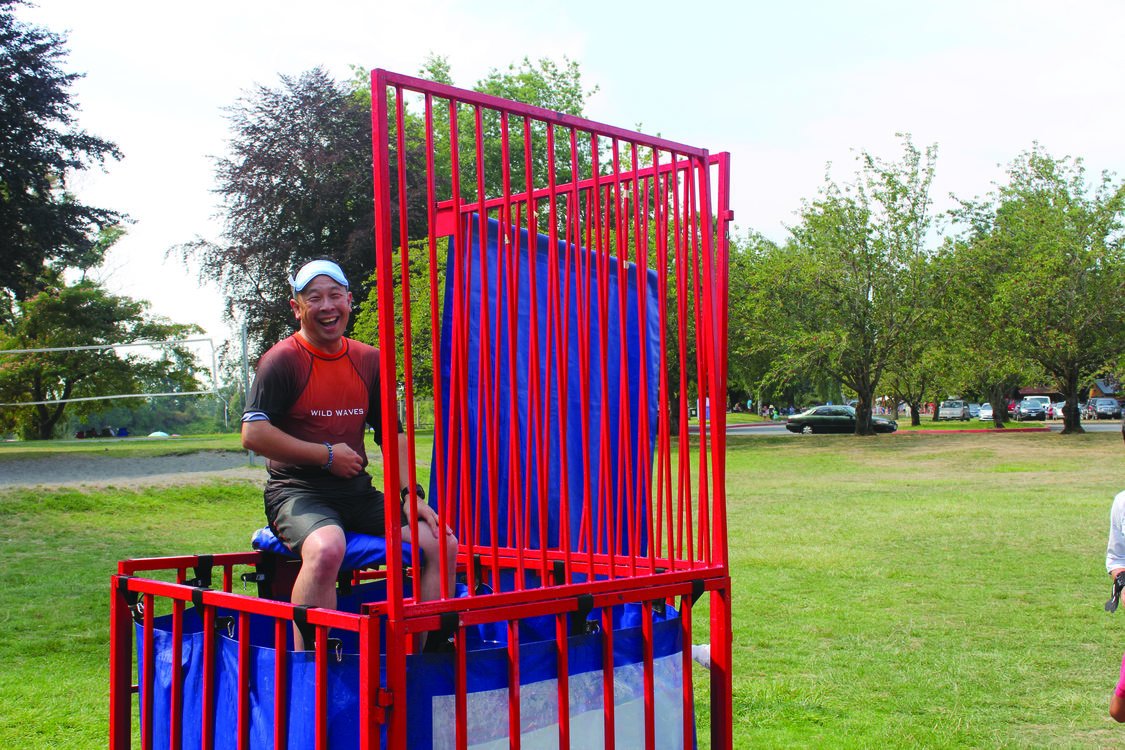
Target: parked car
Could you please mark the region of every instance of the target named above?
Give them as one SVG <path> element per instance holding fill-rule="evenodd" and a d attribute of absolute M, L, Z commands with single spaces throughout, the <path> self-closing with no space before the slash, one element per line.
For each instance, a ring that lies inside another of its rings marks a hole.
<path fill-rule="evenodd" d="M 813 407 L 800 414 L 791 416 L 786 420 L 786 427 L 790 432 L 807 434 L 820 433 L 854 433 L 856 421 L 855 411 L 852 407 L 843 405 Z M 871 419 L 874 432 L 891 433 L 897 431 L 897 423 L 893 420 L 878 416 L 872 415 Z"/>
<path fill-rule="evenodd" d="M 941 402 L 939 407 L 937 421 L 948 420 L 959 420 L 966 421 L 970 419 L 970 413 L 968 404 L 964 401 L 960 400 L 949 400 Z"/>
<path fill-rule="evenodd" d="M 1087 405 L 1087 418 L 1094 419 L 1120 419 L 1122 416 L 1122 409 L 1117 399 L 1101 397 L 1090 399 Z"/>
<path fill-rule="evenodd" d="M 1040 420 L 1045 422 L 1046 418 L 1046 410 L 1041 400 L 1026 398 L 1019 403 L 1016 419 L 1018 421 Z"/>
<path fill-rule="evenodd" d="M 1063 410 L 1065 406 L 1065 402 L 1057 402 L 1051 403 L 1047 410 L 1048 418 L 1051 419 L 1063 419 Z"/>
<path fill-rule="evenodd" d="M 985 403 L 980 405 L 978 416 L 979 421 L 993 421 L 993 409 L 990 403 Z"/>
<path fill-rule="evenodd" d="M 978 418 L 980 409 L 980 405 L 976 403 L 969 403 L 968 406 L 969 410 L 970 418 Z"/>

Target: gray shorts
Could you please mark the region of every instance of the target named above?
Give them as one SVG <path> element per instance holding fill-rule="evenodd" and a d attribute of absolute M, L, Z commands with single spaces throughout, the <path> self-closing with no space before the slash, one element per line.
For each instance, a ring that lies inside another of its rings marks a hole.
<path fill-rule="evenodd" d="M 321 526 L 336 525 L 346 532 L 356 532 L 385 537 L 384 494 L 371 486 L 370 475 L 362 474 L 354 484 L 346 491 L 335 489 L 315 489 L 268 483 L 265 492 L 265 511 L 271 530 L 291 549 L 299 554 L 302 543 L 308 535 Z"/>

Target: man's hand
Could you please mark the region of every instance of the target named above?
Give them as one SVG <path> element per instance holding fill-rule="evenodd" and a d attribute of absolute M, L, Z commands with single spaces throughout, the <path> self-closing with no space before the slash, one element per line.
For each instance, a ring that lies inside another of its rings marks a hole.
<path fill-rule="evenodd" d="M 330 473 L 343 478 L 349 478 L 357 475 L 363 468 L 363 458 L 345 443 L 342 442 L 332 445 L 332 461 L 328 469 Z"/>
<path fill-rule="evenodd" d="M 417 516 L 420 522 L 425 523 L 429 528 L 434 538 L 439 538 L 440 520 L 436 511 L 421 498 L 418 498 L 415 505 Z M 410 522 L 409 507 L 408 503 L 404 505 L 402 521 L 402 526 L 409 526 Z M 452 530 L 447 525 L 446 530 L 446 534 L 452 534 Z"/>

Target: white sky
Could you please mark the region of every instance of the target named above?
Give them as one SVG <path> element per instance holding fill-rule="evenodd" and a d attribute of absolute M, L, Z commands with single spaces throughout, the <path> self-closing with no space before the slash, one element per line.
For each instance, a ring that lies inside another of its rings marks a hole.
<path fill-rule="evenodd" d="M 212 157 L 224 154 L 228 125 L 221 110 L 257 84 L 276 86 L 279 74 L 298 74 L 320 64 L 340 79 L 350 76 L 349 64 L 416 74 L 428 52 L 449 56 L 456 85 L 468 88 L 489 71 L 530 56 L 579 61 L 586 85 L 601 88 L 587 103 L 588 118 L 625 127 L 642 123 L 645 132 L 732 155 L 732 202 L 736 224 L 780 240 L 803 199 L 814 197 L 830 161 L 839 180 L 852 175 L 854 147 L 894 159 L 900 152 L 894 133 L 911 132 L 918 147 L 939 143 L 935 194 L 942 209 L 950 192 L 965 197 L 985 194 L 1012 158 L 1038 140 L 1053 156 L 1083 156 L 1091 172 L 1125 172 L 1125 43 L 1125 5 L 1118 1 L 966 0 L 766 2 L 540 0 L 526 3 L 437 0 L 322 0 L 315 2 L 236 0 L 172 3 L 132 0 L 38 0 L 41 7 L 17 9 L 19 18 L 68 35 L 68 70 L 86 74 L 75 88 L 83 129 L 117 143 L 126 157 L 103 172 L 81 174 L 71 185 L 86 203 L 125 212 L 136 222 L 108 258 L 103 278 L 112 291 L 151 301 L 153 311 L 179 322 L 200 323 L 217 342 L 230 336 L 221 320 L 221 296 L 166 250 L 198 236 L 218 237 Z"/>

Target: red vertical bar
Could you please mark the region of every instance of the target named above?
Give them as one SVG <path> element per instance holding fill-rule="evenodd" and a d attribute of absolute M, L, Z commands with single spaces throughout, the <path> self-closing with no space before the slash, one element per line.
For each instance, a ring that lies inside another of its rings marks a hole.
<path fill-rule="evenodd" d="M 732 685 L 732 616 L 730 592 L 730 579 L 726 578 L 724 587 L 711 591 L 711 653 L 710 690 L 711 698 L 710 711 L 712 748 L 733 748 Z"/>
<path fill-rule="evenodd" d="M 377 615 L 369 615 L 361 618 L 359 625 L 359 688 L 360 750 L 376 750 L 380 745 L 380 734 L 379 727 L 383 717 L 379 703 L 381 683 L 380 666 L 380 645 L 379 622 Z"/>
<path fill-rule="evenodd" d="M 685 169 L 683 189 L 684 193 L 682 204 L 678 205 L 676 215 L 680 222 L 680 231 L 676 233 L 677 310 L 680 375 L 679 391 L 680 395 L 680 408 L 678 452 L 678 507 L 683 521 L 679 543 L 681 559 L 687 558 L 689 568 L 694 569 L 695 563 L 692 516 L 690 459 L 691 447 L 688 426 L 687 335 L 688 331 L 687 302 L 690 296 L 687 263 L 689 239 L 692 232 L 689 207 L 691 202 L 691 172 Z M 678 202 L 678 190 L 673 201 Z"/>
<path fill-rule="evenodd" d="M 453 527 L 448 500 L 449 491 L 445 474 L 441 469 L 445 464 L 445 424 L 443 419 L 442 398 L 440 338 L 441 325 L 439 321 L 437 237 L 435 231 L 430 231 L 427 238 L 429 257 L 432 387 L 434 407 L 434 465 L 432 476 L 436 486 L 436 498 L 437 512 L 442 525 Z M 436 224 L 436 209 L 433 122 L 433 105 L 431 93 L 425 94 L 425 118 L 427 209 L 428 227 L 433 228 Z M 441 544 L 438 553 L 439 570 L 448 570 L 447 545 Z M 448 589 L 447 577 L 442 575 L 440 592 L 443 599 L 454 596 Z"/>
<path fill-rule="evenodd" d="M 594 577 L 594 558 L 597 538 L 594 526 L 593 505 L 596 486 L 593 482 L 593 468 L 591 464 L 590 440 L 591 436 L 590 411 L 591 406 L 590 387 L 590 280 L 595 249 L 598 215 L 597 209 L 598 179 L 596 135 L 591 134 L 592 166 L 592 187 L 587 190 L 585 248 L 579 252 L 579 270 L 580 278 L 576 284 L 576 290 L 580 355 L 579 380 L 579 392 L 583 477 L 582 498 L 582 527 L 585 531 L 584 549 L 587 554 L 587 568 L 586 579 L 592 581 Z"/>
<path fill-rule="evenodd" d="M 479 314 L 480 325 L 479 340 L 479 398 L 483 406 L 483 412 L 478 411 L 478 439 L 477 462 L 478 487 L 483 466 L 487 466 L 489 486 L 488 520 L 489 524 L 491 576 L 493 587 L 498 588 L 500 575 L 497 533 L 498 528 L 497 503 L 499 455 L 495 408 L 493 402 L 493 368 L 499 352 L 498 338 L 490 355 L 489 349 L 493 342 L 491 324 L 488 245 L 487 239 L 488 219 L 484 206 L 487 196 L 485 189 L 483 147 L 483 109 L 478 105 L 474 109 L 475 155 L 476 160 L 480 275 L 481 288 Z M 497 261 L 503 240 L 498 230 L 497 237 Z M 485 453 L 481 453 L 481 439 L 483 435 Z M 479 490 L 474 496 L 480 498 Z"/>
<path fill-rule="evenodd" d="M 403 91 L 401 87 L 395 87 L 396 150 L 400 241 L 399 241 L 401 289 L 404 389 L 406 420 L 409 505 L 408 518 L 402 520 L 410 525 L 412 539 L 418 540 L 417 495 L 417 472 L 415 456 L 415 430 L 412 343 L 409 242 L 409 219 L 406 194 L 405 137 Z M 417 599 L 420 583 L 420 565 L 411 565 L 414 595 Z M 393 462 L 397 462 L 397 435 L 394 450 L 388 454 Z M 391 552 L 401 558 L 401 543 Z"/>
<path fill-rule="evenodd" d="M 729 304 L 728 295 L 729 254 L 728 227 L 731 216 L 729 204 L 729 153 L 719 154 L 717 197 L 718 230 L 716 234 L 717 246 L 717 266 L 715 270 L 718 328 L 715 357 L 717 398 L 725 405 L 727 390 L 727 333 Z M 719 409 L 712 442 L 713 490 L 712 494 L 713 540 L 714 562 L 727 572 L 727 527 L 725 493 L 725 462 L 726 428 L 725 409 Z"/>
<path fill-rule="evenodd" d="M 372 138 L 374 185 L 374 210 L 377 282 L 376 287 L 379 318 L 379 338 L 382 348 L 380 359 L 382 443 L 392 460 L 383 461 L 383 492 L 388 497 L 397 497 L 400 484 L 394 448 L 397 444 L 396 393 L 395 337 L 392 241 L 391 226 L 390 175 L 386 70 L 372 71 Z M 400 552 L 387 556 L 387 600 L 389 629 L 397 635 L 400 631 L 396 625 L 403 617 L 402 561 Z M 405 649 L 399 648 L 388 649 L 387 678 L 389 689 L 393 695 L 405 695 Z M 393 747 L 404 747 L 406 743 L 406 725 L 401 711 L 392 711 L 388 729 L 388 742 Z M 392 550 L 401 550 L 401 528 L 394 524 L 399 510 L 391 503 L 392 511 L 388 516 L 387 542 Z"/>
<path fill-rule="evenodd" d="M 635 528 L 636 537 L 631 543 L 635 549 L 640 546 L 640 535 L 643 530 L 647 547 L 639 552 L 648 558 L 648 574 L 655 574 L 655 560 L 656 554 L 653 537 L 650 483 L 653 470 L 650 447 L 651 440 L 649 418 L 649 315 L 648 266 L 649 244 L 648 220 L 649 202 L 649 182 L 645 180 L 642 187 L 638 182 L 638 157 L 636 144 L 634 144 L 632 165 L 634 173 L 635 198 L 634 205 L 634 220 L 638 251 L 636 261 L 638 277 L 637 311 L 640 346 L 638 410 L 639 431 L 637 439 L 636 462 L 637 493 L 634 511 L 637 517 Z M 652 155 L 654 175 L 659 165 L 658 153 L 653 148 Z M 643 205 L 643 213 L 638 211 L 638 204 Z"/>
<path fill-rule="evenodd" d="M 702 560 L 709 563 L 710 555 L 708 470 L 710 456 L 709 439 L 709 408 L 711 397 L 709 373 L 711 342 L 710 278 L 702 278 L 706 270 L 700 265 L 707 262 L 706 258 L 710 244 L 704 225 L 709 226 L 709 210 L 707 206 L 709 195 L 705 193 L 706 186 L 705 171 L 699 160 L 693 157 L 690 162 L 694 177 L 690 184 L 695 192 L 690 204 L 692 232 L 692 286 L 695 304 L 696 346 L 696 379 L 698 398 L 699 449 L 698 480 L 698 505 L 699 555 Z"/>
<path fill-rule="evenodd" d="M 613 628 L 611 607 L 607 605 L 602 607 L 603 703 L 605 750 L 614 750 L 616 738 L 615 701 L 614 678 L 614 665 Z"/>
<path fill-rule="evenodd" d="M 376 288 L 378 307 L 380 352 L 381 414 L 381 443 L 388 458 L 397 455 L 396 353 L 393 343 L 396 339 L 394 318 L 393 245 L 391 219 L 389 136 L 386 71 L 376 69 L 372 74 L 372 133 L 377 284 Z M 392 619 L 402 619 L 402 567 L 401 554 L 392 554 L 388 556 L 388 604 Z M 398 497 L 400 484 L 398 460 L 384 460 L 383 465 L 383 492 L 388 497 Z M 390 550 L 401 548 L 401 528 L 387 528 L 387 539 Z M 393 519 L 388 516 L 388 527 L 394 527 Z"/>
<path fill-rule="evenodd" d="M 692 646 L 692 599 L 691 595 L 680 596 L 681 610 L 681 630 L 682 652 L 681 664 L 682 678 L 682 705 L 683 745 L 684 749 L 693 747 L 695 743 L 694 722 L 694 700 Z"/>
<path fill-rule="evenodd" d="M 288 654 L 287 635 L 291 621 L 275 617 L 274 624 L 274 710 L 273 714 L 274 726 L 274 750 L 284 750 L 287 746 L 287 722 L 288 716 L 287 703 L 287 658 Z"/>
<path fill-rule="evenodd" d="M 315 631 L 314 671 L 315 675 L 314 695 L 315 705 L 315 744 L 316 750 L 328 750 L 328 722 L 327 713 L 328 709 L 327 690 L 328 677 L 327 672 L 327 628 L 317 625 Z"/>
<path fill-rule="evenodd" d="M 557 678 L 559 745 L 560 750 L 567 750 L 571 747 L 570 736 L 569 666 L 568 627 L 569 618 L 567 613 L 558 613 L 556 617 L 555 629 L 556 629 Z"/>
<path fill-rule="evenodd" d="M 123 579 L 114 574 L 111 578 L 110 630 L 110 657 L 109 746 L 111 750 L 128 750 L 131 744 L 132 691 L 131 686 L 133 620 L 121 586 Z"/>
<path fill-rule="evenodd" d="M 143 750 L 149 750 L 154 747 L 153 726 L 154 666 L 155 662 L 154 653 L 154 640 L 153 623 L 154 599 L 151 594 L 143 594 L 143 632 L 142 637 L 144 657 L 143 663 L 139 670 L 143 679 L 139 687 L 141 692 L 141 745 Z"/>
<path fill-rule="evenodd" d="M 511 184 L 510 137 L 508 113 L 501 111 L 502 179 L 503 203 L 500 236 L 504 250 L 505 289 L 507 324 L 509 392 L 509 433 L 508 514 L 511 520 L 507 536 L 508 545 L 516 548 L 515 590 L 524 591 L 526 586 L 524 561 L 525 539 L 523 531 L 523 515 L 521 485 L 525 475 L 520 466 L 519 433 L 519 395 L 517 371 L 517 354 L 519 305 L 518 282 L 519 231 L 510 227 L 513 216 Z M 515 215 L 517 226 L 520 212 L 517 206 Z M 514 243 L 508 238 L 514 233 Z"/>
<path fill-rule="evenodd" d="M 509 724 L 509 750 L 519 750 L 521 743 L 520 683 L 519 644 L 518 620 L 508 620 L 507 624 L 508 634 L 508 686 L 509 706 L 508 710 Z"/>
<path fill-rule="evenodd" d="M 654 664 L 653 629 L 653 608 L 651 600 L 644 600 L 642 607 L 642 629 L 644 721 L 645 750 L 655 750 L 656 739 L 655 732 Z"/>
<path fill-rule="evenodd" d="M 468 745 L 467 728 L 468 724 L 467 715 L 467 695 L 466 630 L 458 629 L 455 638 L 455 651 L 454 655 L 455 679 L 455 744 L 456 750 L 467 750 Z"/>
<path fill-rule="evenodd" d="M 203 604 L 201 616 L 203 629 L 203 665 L 201 722 L 202 726 L 202 750 L 211 750 L 214 745 L 215 711 L 216 698 L 215 693 L 216 651 L 215 622 L 215 607 Z"/>
<path fill-rule="evenodd" d="M 250 687 L 251 673 L 250 650 L 250 617 L 248 612 L 240 611 L 238 617 L 238 701 L 237 720 L 238 746 L 239 750 L 248 750 L 250 745 Z"/>

